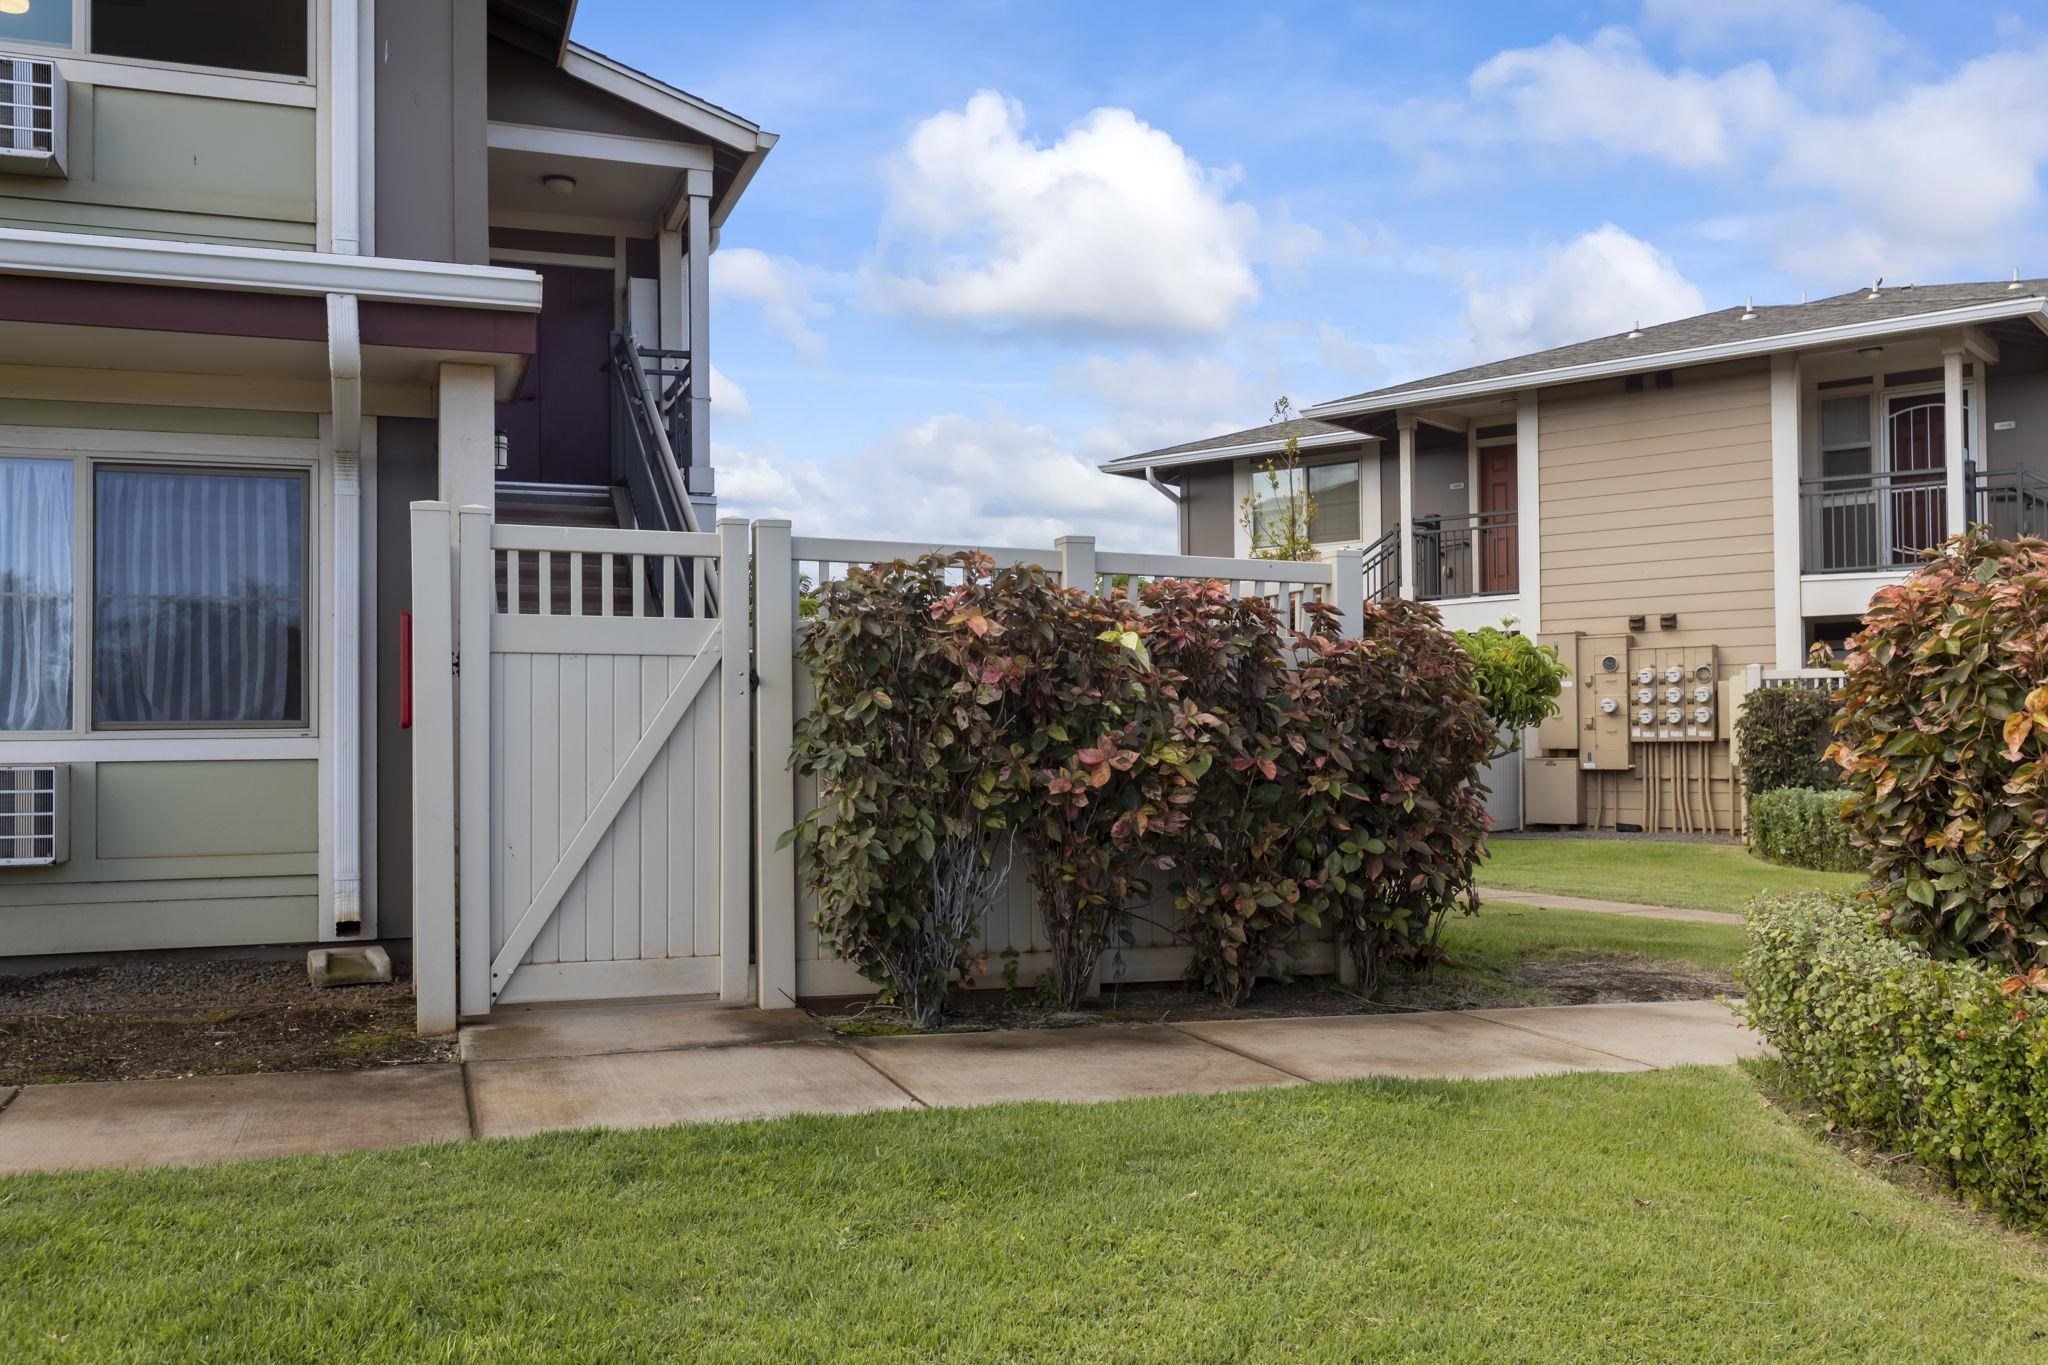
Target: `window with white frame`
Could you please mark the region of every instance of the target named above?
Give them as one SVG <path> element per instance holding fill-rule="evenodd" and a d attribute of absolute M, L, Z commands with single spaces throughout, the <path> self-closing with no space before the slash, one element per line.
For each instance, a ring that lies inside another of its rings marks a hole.
<path fill-rule="evenodd" d="M 305 79 L 310 76 L 310 7 L 302 0 L 10 0 L 0 4 L 0 44 L 27 44 L 67 49 L 91 56 Z"/>
<path fill-rule="evenodd" d="M 1303 479 L 1313 510 L 1308 530 L 1312 544 L 1341 544 L 1357 541 L 1360 536 L 1360 466 L 1357 460 L 1311 465 L 1295 470 L 1276 468 L 1270 472 L 1255 463 L 1251 476 L 1253 549 L 1265 549 L 1283 542 L 1289 513 Z"/>
<path fill-rule="evenodd" d="M 1820 446 L 1822 475 L 1829 478 L 1870 474 L 1872 467 L 1871 393 L 1867 390 L 1852 395 L 1823 398 L 1820 404 Z"/>
<path fill-rule="evenodd" d="M 236 729 L 307 726 L 308 473 L 302 470 L 145 464 L 128 461 L 0 456 L 0 731 Z"/>

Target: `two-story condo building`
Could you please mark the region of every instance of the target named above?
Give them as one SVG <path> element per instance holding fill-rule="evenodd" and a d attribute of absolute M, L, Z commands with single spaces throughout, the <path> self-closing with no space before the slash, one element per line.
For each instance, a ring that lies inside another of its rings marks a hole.
<path fill-rule="evenodd" d="M 1740 818 L 1728 731 L 1744 685 L 1764 673 L 1798 670 L 1813 643 L 1844 640 L 1878 587 L 1902 579 L 1923 548 L 1980 521 L 2007 535 L 2048 531 L 2048 280 L 1874 288 L 1795 305 L 1737 307 L 1319 403 L 1298 420 L 1129 456 L 1103 468 L 1154 482 L 1178 502 L 1184 553 L 1247 554 L 1261 545 L 1273 490 L 1259 470 L 1295 438 L 1320 546 L 1363 546 L 1368 594 L 1397 593 L 1435 603 L 1452 628 L 1496 624 L 1505 617 L 1559 648 L 1575 675 L 1562 715 L 1531 737 L 1522 771 L 1529 823 L 1730 831 Z"/>
<path fill-rule="evenodd" d="M 747 120 L 568 40 L 574 0 L 13 0 L 0 6 L 0 955 L 402 938 L 410 932 L 409 745 L 398 680 L 410 581 L 406 507 L 417 499 L 496 507 L 498 518 L 694 530 L 710 507 L 708 261 L 723 224 L 776 139 Z"/>

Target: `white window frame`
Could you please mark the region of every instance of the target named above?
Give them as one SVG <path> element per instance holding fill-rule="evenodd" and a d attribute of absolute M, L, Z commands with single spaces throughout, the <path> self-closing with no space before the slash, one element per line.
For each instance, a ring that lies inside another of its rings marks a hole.
<path fill-rule="evenodd" d="M 314 756 L 320 710 L 325 586 L 332 570 L 322 529 L 330 491 L 316 439 L 0 427 L 0 456 L 72 462 L 73 607 L 71 728 L 65 730 L 0 732 L 0 761 L 85 761 L 123 757 L 173 757 L 163 746 L 210 756 Z M 94 469 L 101 466 L 291 472 L 306 479 L 305 539 L 304 724 L 244 725 L 189 724 L 154 728 L 131 725 L 95 730 L 92 710 L 94 581 Z"/>
<path fill-rule="evenodd" d="M 94 53 L 90 45 L 90 0 L 72 0 L 72 34 L 68 45 L 38 43 L 0 38 L 0 49 L 12 55 L 55 60 L 67 80 L 95 85 L 310 107 L 316 103 L 317 76 L 324 53 L 322 19 L 331 0 L 304 0 L 307 31 L 307 74 L 297 76 Z"/>

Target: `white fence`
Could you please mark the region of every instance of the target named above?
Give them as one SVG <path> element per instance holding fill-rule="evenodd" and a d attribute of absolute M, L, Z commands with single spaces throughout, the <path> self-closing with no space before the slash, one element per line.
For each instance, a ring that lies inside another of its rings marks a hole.
<path fill-rule="evenodd" d="M 842 575 L 845 568 L 940 552 L 979 550 L 1001 567 L 1032 563 L 1056 572 L 1064 584 L 1135 600 L 1141 580 L 1176 578 L 1225 581 L 1238 596 L 1264 598 L 1296 621 L 1303 601 L 1325 602 L 1337 609 L 1340 628 L 1355 635 L 1362 626 L 1363 577 L 1360 551 L 1342 551 L 1327 561 L 1305 563 L 1101 552 L 1090 537 L 1065 537 L 1044 549 L 795 538 L 788 522 L 764 521 L 754 523 L 755 602 L 756 862 L 758 1000 L 765 1007 L 785 1007 L 800 997 L 865 993 L 872 989 L 853 966 L 836 957 L 814 927 L 816 903 L 798 884 L 795 850 L 775 843 L 814 799 L 812 785 L 788 769 L 794 723 L 810 702 L 807 679 L 796 658 L 800 625 L 797 606 L 801 582 L 820 584 Z M 1026 987 L 1050 966 L 1049 943 L 1035 905 L 1026 862 L 1020 854 L 1009 870 L 1005 894 L 980 925 L 973 947 L 986 964 L 977 983 L 999 986 L 1007 965 Z M 1102 983 L 1177 980 L 1190 957 L 1172 930 L 1173 912 L 1161 876 L 1157 902 L 1133 907 L 1128 928 L 1132 941 L 1114 944 L 1100 967 Z M 1326 935 L 1304 937 L 1289 954 L 1296 972 L 1327 973 L 1340 965 Z"/>

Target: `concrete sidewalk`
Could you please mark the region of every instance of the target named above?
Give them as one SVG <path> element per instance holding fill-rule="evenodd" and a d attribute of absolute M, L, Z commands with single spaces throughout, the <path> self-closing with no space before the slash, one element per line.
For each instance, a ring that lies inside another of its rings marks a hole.
<path fill-rule="evenodd" d="M 1538 908 L 1581 911 L 1675 921 L 1740 925 L 1745 919 L 1738 913 L 1647 905 L 1564 895 L 1485 887 L 1475 890 L 1482 903 L 1507 904 Z"/>
<path fill-rule="evenodd" d="M 44 1086 L 0 1094 L 0 1173 L 96 1167 L 189 1165 L 267 1156 L 338 1152 L 592 1127 L 633 1128 L 682 1123 L 1032 1100 L 1084 1102 L 1176 1093 L 1206 1093 L 1372 1076 L 1498 1078 L 1572 1071 L 1637 1071 L 1682 1064 L 1726 1064 L 1761 1051 L 1761 1043 L 1714 1001 L 1306 1018 L 1237 1020 L 865 1038 L 835 1038 L 797 1011 L 766 1012 L 693 1004 L 638 1004 L 510 1011 L 463 1030 L 461 1062 L 356 1072 L 318 1072 Z"/>

